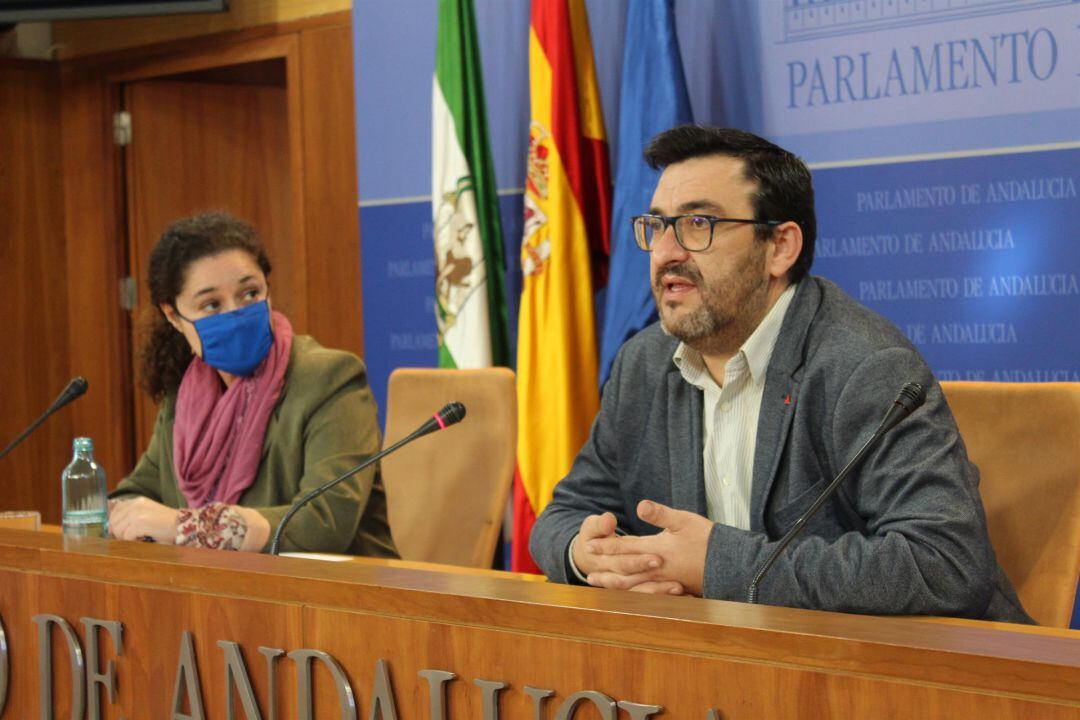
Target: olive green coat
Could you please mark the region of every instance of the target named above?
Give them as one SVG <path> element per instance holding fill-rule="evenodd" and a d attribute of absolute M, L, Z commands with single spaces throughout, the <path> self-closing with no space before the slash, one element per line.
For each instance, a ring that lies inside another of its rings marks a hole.
<path fill-rule="evenodd" d="M 261 463 L 254 483 L 243 493 L 238 504 L 255 509 L 269 521 L 272 535 L 294 500 L 349 469 L 379 450 L 380 440 L 375 405 L 363 363 L 351 353 L 323 348 L 313 338 L 298 335 L 294 338 L 283 390 L 268 423 Z M 335 552 L 384 557 L 398 557 L 387 521 L 386 499 L 378 468 L 368 468 L 311 501 L 290 520 L 281 539 L 281 551 Z M 179 488 L 173 472 L 173 429 L 176 397 L 174 393 L 162 401 L 150 444 L 130 476 L 122 480 L 110 496 L 142 495 L 171 507 L 187 507 L 187 501 Z"/>

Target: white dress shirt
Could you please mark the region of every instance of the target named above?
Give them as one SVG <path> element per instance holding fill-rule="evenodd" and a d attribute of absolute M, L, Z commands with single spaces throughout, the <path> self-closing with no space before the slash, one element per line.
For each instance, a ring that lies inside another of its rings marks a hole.
<path fill-rule="evenodd" d="M 678 345 L 672 358 L 685 381 L 703 391 L 703 460 L 708 519 L 745 530 L 749 529 L 749 518 L 753 464 L 758 420 L 767 369 L 784 317 L 794 295 L 795 285 L 785 289 L 758 326 L 725 366 L 723 386 L 719 386 L 709 374 L 700 353 L 682 342 Z M 573 573 L 584 583 L 585 577 L 573 562 L 573 550 L 577 540 L 575 535 L 568 549 L 569 564 Z"/>
<path fill-rule="evenodd" d="M 672 358 L 685 381 L 703 391 L 703 462 L 708 519 L 744 530 L 749 529 L 751 489 L 758 420 L 768 365 L 786 312 L 794 293 L 795 286 L 788 286 L 755 330 L 726 364 L 721 386 L 711 377 L 700 354 L 684 343 L 680 343 Z"/>

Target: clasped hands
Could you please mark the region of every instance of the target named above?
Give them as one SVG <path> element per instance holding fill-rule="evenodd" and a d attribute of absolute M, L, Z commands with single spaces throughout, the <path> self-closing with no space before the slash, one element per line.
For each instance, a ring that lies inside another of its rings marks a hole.
<path fill-rule="evenodd" d="M 674 509 L 653 501 L 642 500 L 637 507 L 638 518 L 663 530 L 659 534 L 648 536 L 616 535 L 616 517 L 611 513 L 590 516 L 584 520 L 573 547 L 573 562 L 593 586 L 661 594 L 681 595 L 685 594 L 702 595 L 706 550 L 713 523 L 705 517 L 691 512 Z"/>

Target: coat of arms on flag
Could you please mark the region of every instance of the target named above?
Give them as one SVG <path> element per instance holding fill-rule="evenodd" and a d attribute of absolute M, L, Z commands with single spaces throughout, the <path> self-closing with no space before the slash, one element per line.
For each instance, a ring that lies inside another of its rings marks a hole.
<path fill-rule="evenodd" d="M 458 314 L 472 293 L 483 290 L 485 275 L 484 261 L 477 220 L 473 185 L 470 176 L 463 176 L 457 180 L 454 188 L 442 194 L 435 209 L 434 240 L 438 271 L 436 280 L 437 318 L 440 341 L 445 337 L 446 331 L 454 325 Z"/>
<path fill-rule="evenodd" d="M 521 263 L 524 276 L 531 276 L 542 272 L 546 261 L 551 253 L 550 239 L 540 234 L 540 230 L 546 225 L 548 219 L 534 198 L 547 199 L 548 195 L 549 166 L 548 162 L 550 135 L 540 122 L 533 121 L 530 125 L 530 132 L 526 182 L 528 191 L 524 197 L 524 221 Z"/>

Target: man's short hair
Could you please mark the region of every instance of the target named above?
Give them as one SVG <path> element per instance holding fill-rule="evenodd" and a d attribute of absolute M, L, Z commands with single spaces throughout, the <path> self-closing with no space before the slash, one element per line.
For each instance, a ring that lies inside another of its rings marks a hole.
<path fill-rule="evenodd" d="M 653 138 L 644 151 L 644 159 L 656 171 L 693 158 L 716 155 L 737 158 L 743 160 L 745 177 L 757 184 L 758 188 L 752 199 L 755 220 L 795 221 L 802 229 L 803 243 L 802 251 L 790 270 L 792 283 L 806 275 L 812 263 L 816 233 L 816 221 L 812 180 L 808 168 L 796 155 L 758 136 L 738 129 L 710 127 L 687 124 L 664 131 Z M 758 238 L 764 240 L 770 238 L 775 229 L 767 226 L 754 226 Z"/>

